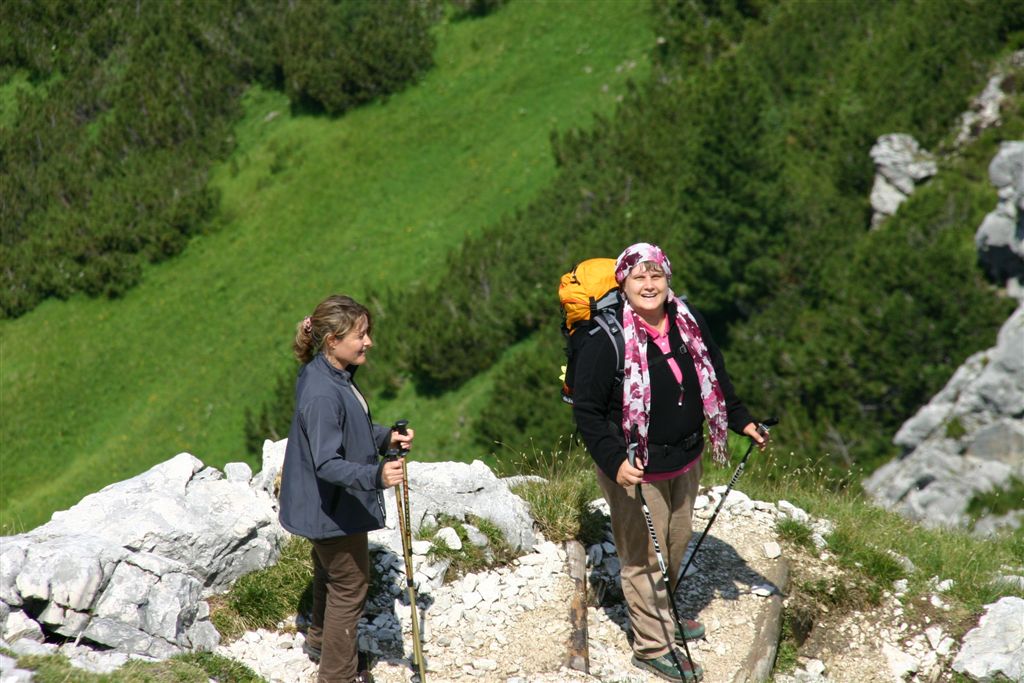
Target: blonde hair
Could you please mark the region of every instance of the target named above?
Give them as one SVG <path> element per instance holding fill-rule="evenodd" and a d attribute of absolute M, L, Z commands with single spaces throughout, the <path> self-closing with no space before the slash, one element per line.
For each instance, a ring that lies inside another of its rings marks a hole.
<path fill-rule="evenodd" d="M 619 284 L 620 290 L 623 290 L 625 286 L 626 280 L 633 269 L 640 268 L 642 272 L 655 272 L 670 277 L 666 272 L 666 270 L 662 264 L 651 260 L 645 260 L 638 263 L 630 270 Z"/>
<path fill-rule="evenodd" d="M 666 273 L 664 266 L 660 263 L 654 261 L 646 260 L 637 265 L 643 266 L 643 272 L 653 272 L 662 274 Z"/>
<path fill-rule="evenodd" d="M 368 333 L 373 322 L 369 310 L 350 297 L 343 295 L 332 295 L 319 303 L 312 314 L 298 323 L 293 346 L 294 355 L 302 363 L 310 362 L 322 346 L 327 336 L 333 335 L 337 338 L 343 337 L 365 319 Z"/>

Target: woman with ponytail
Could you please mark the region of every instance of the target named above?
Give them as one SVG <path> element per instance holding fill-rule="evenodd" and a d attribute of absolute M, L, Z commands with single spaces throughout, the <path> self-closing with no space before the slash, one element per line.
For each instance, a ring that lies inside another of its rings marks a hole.
<path fill-rule="evenodd" d="M 583 439 L 597 466 L 597 476 L 610 508 L 613 533 L 621 565 L 622 587 L 631 621 L 635 665 L 670 681 L 699 681 L 702 669 L 670 651 L 673 642 L 704 637 L 704 625 L 691 619 L 682 619 L 682 634 L 676 629 L 669 603 L 692 532 L 692 512 L 702 471 L 703 427 L 707 421 L 714 461 L 727 464 L 727 428 L 748 436 L 763 447 L 765 442 L 750 414 L 736 396 L 722 356 L 700 314 L 671 291 L 671 263 L 659 247 L 640 242 L 627 248 L 617 259 L 615 275 L 623 301 L 620 320 L 625 349 L 623 366 L 618 366 L 615 345 L 608 335 L 597 335 L 581 349 L 576 368 L 574 416 Z M 635 487 L 639 484 L 648 503 L 657 537 L 665 550 L 669 577 L 673 577 L 667 593 L 659 584 L 659 570 Z M 631 443 L 635 448 L 635 464 L 631 464 L 626 455 Z"/>
<path fill-rule="evenodd" d="M 313 615 L 304 646 L 305 653 L 319 662 L 318 681 L 322 683 L 347 683 L 370 680 L 367 663 L 357 649 L 357 625 L 364 608 L 369 582 L 368 532 L 384 527 L 383 490 L 403 481 L 402 459 L 388 461 L 380 457 L 390 448 L 409 449 L 414 433 L 400 434 L 373 422 L 367 403 L 354 381 L 354 373 L 366 360 L 366 352 L 372 347 L 370 311 L 347 296 L 334 295 L 321 302 L 311 314 L 298 323 L 293 349 L 302 366 L 297 381 L 295 410 L 288 439 L 282 473 L 279 517 L 285 530 L 311 540 L 314 571 L 313 594 Z"/>

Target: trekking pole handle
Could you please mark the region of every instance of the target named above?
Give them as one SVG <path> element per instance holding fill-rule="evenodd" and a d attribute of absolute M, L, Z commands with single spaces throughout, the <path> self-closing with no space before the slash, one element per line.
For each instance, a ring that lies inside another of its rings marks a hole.
<path fill-rule="evenodd" d="M 638 445 L 638 427 L 634 424 L 631 429 L 630 440 L 627 446 L 627 459 L 631 467 L 636 467 L 636 452 Z"/>
<path fill-rule="evenodd" d="M 400 419 L 395 422 L 392 428 L 392 430 L 402 435 L 407 435 L 407 429 L 409 422 L 407 419 Z M 404 455 L 409 449 L 406 447 L 402 447 L 398 449 L 390 449 L 397 451 L 397 455 Z"/>
<path fill-rule="evenodd" d="M 779 419 L 773 416 L 755 423 L 757 431 L 767 442 L 770 432 L 770 427 L 778 424 Z M 756 442 L 751 438 L 750 444 L 740 463 L 739 467 L 730 484 L 730 488 L 735 482 L 742 471 L 749 456 Z"/>
<path fill-rule="evenodd" d="M 770 432 L 769 428 L 779 423 L 779 418 L 774 416 L 765 419 L 757 423 L 757 430 L 759 434 L 764 437 L 768 436 Z"/>

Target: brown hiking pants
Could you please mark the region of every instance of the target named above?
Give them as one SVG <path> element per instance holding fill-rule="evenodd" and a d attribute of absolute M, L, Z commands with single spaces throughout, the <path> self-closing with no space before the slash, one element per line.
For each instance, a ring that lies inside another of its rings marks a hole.
<path fill-rule="evenodd" d="M 363 613 L 369 585 L 369 558 L 367 533 L 361 533 L 336 538 L 312 541 L 312 557 L 314 570 L 313 587 L 313 617 L 307 635 L 307 644 L 322 650 L 318 673 L 318 683 L 349 683 L 357 678 L 358 658 L 357 625 Z"/>
<path fill-rule="evenodd" d="M 612 530 L 621 566 L 621 582 L 634 636 L 633 649 L 637 658 L 650 659 L 665 655 L 674 641 L 675 627 L 663 578 L 636 491 L 634 486 L 622 487 L 610 479 L 598 468 L 597 477 L 610 508 Z M 648 506 L 673 589 L 692 533 L 692 513 L 702 471 L 699 459 L 688 471 L 673 479 L 642 484 L 643 494 Z"/>

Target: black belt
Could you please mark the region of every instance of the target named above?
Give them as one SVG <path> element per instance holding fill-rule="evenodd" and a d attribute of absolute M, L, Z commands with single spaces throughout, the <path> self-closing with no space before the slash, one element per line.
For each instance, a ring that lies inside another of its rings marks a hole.
<path fill-rule="evenodd" d="M 703 437 L 703 430 L 698 430 L 684 438 L 677 444 L 672 445 L 658 444 L 648 444 L 648 455 L 656 457 L 664 456 L 677 451 L 689 451 L 696 447 L 701 441 Z"/>

